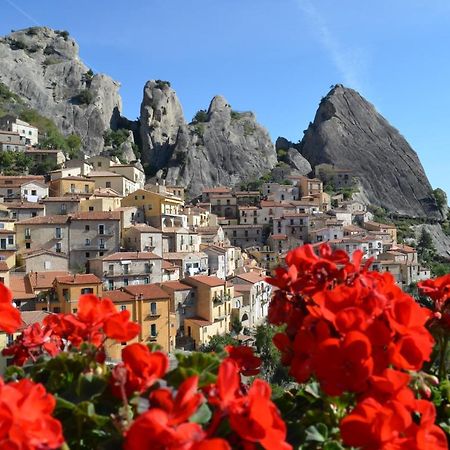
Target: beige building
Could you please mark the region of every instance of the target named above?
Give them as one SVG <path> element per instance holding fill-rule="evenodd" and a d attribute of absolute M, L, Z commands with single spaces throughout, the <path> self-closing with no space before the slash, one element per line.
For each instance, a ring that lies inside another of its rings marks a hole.
<path fill-rule="evenodd" d="M 37 181 L 41 183 L 45 183 L 45 179 L 43 176 L 35 175 L 12 176 L 8 176 L 2 175 L 0 178 L 0 197 L 3 197 L 5 202 L 9 201 L 20 200 L 22 195 L 21 190 L 21 186 L 31 181 Z"/>
<path fill-rule="evenodd" d="M 69 246 L 69 217 L 65 215 L 57 215 L 55 216 L 41 216 L 23 220 L 16 223 L 16 240 L 19 253 L 23 253 L 29 250 L 39 250 L 43 249 L 58 253 L 68 254 Z"/>
<path fill-rule="evenodd" d="M 172 252 L 198 252 L 200 249 L 201 238 L 195 231 L 191 231 L 187 228 L 177 227 L 164 227 L 162 231 L 163 247 L 163 253 Z"/>
<path fill-rule="evenodd" d="M 41 200 L 41 204 L 45 206 L 45 215 L 66 215 L 78 212 L 80 209 L 81 202 L 85 200 L 82 198 L 75 196 L 72 197 L 68 196 L 64 196 L 62 197 L 48 197 Z"/>
<path fill-rule="evenodd" d="M 22 265 L 24 268 L 26 273 L 33 272 L 39 272 L 49 270 L 57 270 L 68 271 L 68 255 L 61 253 L 57 253 L 53 251 L 44 249 L 39 249 L 33 250 L 23 253 L 21 256 Z"/>
<path fill-rule="evenodd" d="M 185 336 L 192 338 L 194 350 L 201 345 L 208 343 L 212 335 L 229 333 L 230 329 L 232 302 L 234 295 L 234 287 L 225 281 L 213 276 L 201 276 L 188 277 L 182 282 L 195 287 L 197 295 L 196 310 L 196 317 L 184 319 Z"/>
<path fill-rule="evenodd" d="M 93 180 L 95 183 L 95 188 L 103 188 L 112 189 L 117 192 L 121 196 L 126 196 L 132 192 L 136 191 L 137 187 L 135 182 L 120 174 L 109 171 L 91 171 L 88 175 L 89 179 Z"/>
<path fill-rule="evenodd" d="M 111 212 L 80 212 L 71 216 L 70 227 L 70 237 L 69 244 L 70 254 L 69 265 L 72 269 L 85 268 L 88 261 L 92 258 L 98 258 L 119 251 L 121 239 L 121 232 L 120 213 L 113 211 Z"/>
<path fill-rule="evenodd" d="M 162 239 L 162 231 L 160 230 L 145 224 L 135 224 L 123 230 L 123 246 L 129 251 L 152 252 L 162 257 L 163 248 Z"/>
<path fill-rule="evenodd" d="M 101 258 L 91 259 L 89 263 L 90 271 L 99 277 L 103 281 L 105 290 L 112 290 L 121 288 L 130 285 L 138 285 L 156 283 L 162 282 L 162 258 L 154 253 L 148 252 L 118 252 Z"/>
<path fill-rule="evenodd" d="M 7 131 L 12 132 L 18 133 L 26 145 L 34 146 L 38 144 L 38 128 L 37 128 L 22 120 L 21 120 L 16 116 L 11 114 L 7 114 L 0 118 L 0 129 Z"/>

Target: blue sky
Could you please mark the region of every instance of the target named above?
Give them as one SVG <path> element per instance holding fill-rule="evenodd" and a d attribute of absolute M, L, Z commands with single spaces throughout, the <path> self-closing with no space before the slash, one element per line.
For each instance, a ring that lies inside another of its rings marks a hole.
<path fill-rule="evenodd" d="M 254 110 L 260 123 L 268 128 L 273 139 L 281 135 L 295 141 L 299 140 L 314 114 L 321 97 L 325 95 L 332 84 L 341 83 L 359 90 L 408 140 L 419 155 L 433 186 L 443 188 L 450 193 L 449 113 L 450 109 L 450 2 L 446 0 L 378 0 L 374 2 L 355 0 L 179 0 L 82 0 L 72 1 L 40 0 L 1 0 L 0 34 L 38 24 L 66 30 L 79 42 L 82 59 L 96 72 L 106 73 L 120 82 L 125 115 L 131 119 L 138 117 L 144 83 L 149 79 L 168 79 L 180 97 L 187 120 L 199 109 L 206 108 L 214 94 L 224 95 L 236 110 Z"/>

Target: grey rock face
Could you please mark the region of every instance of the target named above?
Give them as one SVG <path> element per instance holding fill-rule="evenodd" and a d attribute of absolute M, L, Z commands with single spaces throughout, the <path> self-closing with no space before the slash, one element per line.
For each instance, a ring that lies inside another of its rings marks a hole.
<path fill-rule="evenodd" d="M 24 30 L 14 32 L 0 40 L 0 82 L 4 83 L 10 90 L 23 98 L 29 105 L 43 115 L 52 119 L 64 134 L 76 133 L 81 137 L 84 150 L 87 154 L 98 154 L 103 148 L 103 134 L 106 129 L 115 128 L 121 109 L 121 99 L 118 93 L 119 83 L 102 74 L 88 74 L 89 68 L 79 59 L 78 44 L 63 32 L 58 32 L 45 27 L 34 27 Z M 78 97 L 84 90 L 91 99 L 90 104 L 82 104 Z"/>
<path fill-rule="evenodd" d="M 313 122 L 308 128 L 300 145 L 301 154 L 314 166 L 321 163 L 330 163 L 341 169 L 351 169 L 360 180 L 365 195 L 371 204 L 383 207 L 387 210 L 400 216 L 425 217 L 438 220 L 442 218 L 433 195 L 432 189 L 417 155 L 400 133 L 394 128 L 377 112 L 373 106 L 353 90 L 337 84 L 321 102 Z"/>
<path fill-rule="evenodd" d="M 174 91 L 169 87 L 151 81 L 146 84 L 141 111 L 141 139 L 143 143 L 143 160 L 150 164 L 155 171 L 161 169 L 168 184 L 178 184 L 186 187 L 192 196 L 199 194 L 202 188 L 220 185 L 233 186 L 242 181 L 267 173 L 277 162 L 275 149 L 267 131 L 257 123 L 254 114 L 249 112 L 241 113 L 234 112 L 226 100 L 221 96 L 214 97 L 203 122 L 185 124 L 180 104 Z"/>
<path fill-rule="evenodd" d="M 298 149 L 298 144 L 295 144 L 283 137 L 278 137 L 276 141 L 275 146 L 276 150 L 283 150 L 287 152 L 287 154 L 284 161 L 295 170 L 297 175 L 305 175 L 309 174 L 312 170 L 311 166 L 308 160 L 304 158 L 301 154 Z"/>
<path fill-rule="evenodd" d="M 437 254 L 441 257 L 450 260 L 450 237 L 445 234 L 442 229 L 441 225 L 437 224 L 423 224 L 414 226 L 413 227 L 416 237 L 416 242 L 418 242 L 422 233 L 423 227 L 429 233 L 432 238 Z"/>

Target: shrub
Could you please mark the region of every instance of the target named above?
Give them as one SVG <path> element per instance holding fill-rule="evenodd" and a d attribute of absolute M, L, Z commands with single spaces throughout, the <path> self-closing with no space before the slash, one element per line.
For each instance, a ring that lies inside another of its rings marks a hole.
<path fill-rule="evenodd" d="M 69 32 L 65 30 L 57 30 L 56 33 L 58 35 L 64 39 L 66 42 L 69 36 Z"/>
<path fill-rule="evenodd" d="M 86 89 L 83 89 L 75 98 L 75 99 L 79 104 L 84 105 L 90 105 L 93 101 L 94 98 L 92 93 L 90 90 Z"/>
<path fill-rule="evenodd" d="M 203 123 L 208 121 L 208 114 L 206 110 L 200 109 L 195 115 L 192 121 L 192 123 Z"/>
<path fill-rule="evenodd" d="M 155 83 L 156 83 L 156 87 L 162 90 L 166 89 L 171 87 L 171 85 L 169 81 L 161 80 L 156 80 Z"/>

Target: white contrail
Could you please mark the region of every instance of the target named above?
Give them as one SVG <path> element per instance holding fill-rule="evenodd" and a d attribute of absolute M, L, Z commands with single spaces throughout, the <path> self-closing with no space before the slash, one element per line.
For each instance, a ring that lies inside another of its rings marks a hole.
<path fill-rule="evenodd" d="M 334 64 L 342 76 L 345 84 L 356 89 L 360 89 L 360 85 L 357 66 L 361 62 L 356 60 L 355 55 L 348 51 L 344 50 L 337 39 L 333 34 L 322 16 L 315 6 L 308 0 L 296 0 L 297 5 L 310 21 L 312 30 L 316 33 L 321 44 L 328 53 Z"/>
<path fill-rule="evenodd" d="M 4 0 L 11 6 L 24 16 L 34 24 L 38 26 L 40 26 L 40 24 L 35 18 L 30 15 L 25 11 L 18 6 L 11 0 Z"/>

